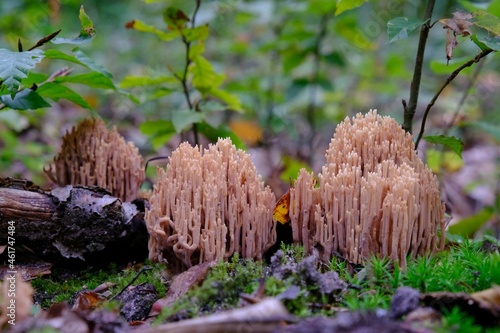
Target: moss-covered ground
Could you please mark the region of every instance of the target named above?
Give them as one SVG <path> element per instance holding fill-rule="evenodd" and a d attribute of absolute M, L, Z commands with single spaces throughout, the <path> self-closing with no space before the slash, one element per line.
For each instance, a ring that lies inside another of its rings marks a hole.
<path fill-rule="evenodd" d="M 406 270 L 401 270 L 398 265 L 389 260 L 373 257 L 362 266 L 353 265 L 336 256 L 327 264 L 319 264 L 315 266 L 319 273 L 335 271 L 342 280 L 346 282 L 347 287 L 337 292 L 325 294 L 299 269 L 290 269 L 278 278 L 269 263 L 242 260 L 235 256 L 228 262 L 221 261 L 211 270 L 202 284 L 194 288 L 169 307 L 164 309 L 154 322 L 159 323 L 195 317 L 235 307 L 240 303 L 242 294 L 254 295 L 255 297 L 278 296 L 290 312 L 299 317 L 307 317 L 317 315 L 332 316 L 340 309 L 360 310 L 389 309 L 396 288 L 403 286 L 412 287 L 422 293 L 442 291 L 471 293 L 487 289 L 500 284 L 500 257 L 497 240 L 490 239 L 485 241 L 473 241 L 467 240 L 451 245 L 443 252 L 415 259 L 409 259 Z M 32 284 L 36 291 L 36 298 L 43 308 L 60 301 L 71 301 L 75 294 L 83 289 L 91 290 L 104 282 L 116 283 L 110 290 L 111 294 L 117 293 L 134 278 L 138 270 L 133 268 L 121 269 L 112 265 L 108 269 L 82 271 L 75 277 L 66 278 L 64 273 L 56 270 L 51 276 L 34 279 Z M 473 317 L 457 308 L 452 308 L 444 313 L 440 326 L 437 330 L 445 332 L 499 332 L 498 328 L 483 328 Z M 154 285 L 162 298 L 165 294 L 164 264 L 146 264 L 151 268 L 140 275 L 134 283 L 148 282 Z M 304 259 L 304 251 L 300 246 L 282 245 L 279 265 L 294 267 Z"/>

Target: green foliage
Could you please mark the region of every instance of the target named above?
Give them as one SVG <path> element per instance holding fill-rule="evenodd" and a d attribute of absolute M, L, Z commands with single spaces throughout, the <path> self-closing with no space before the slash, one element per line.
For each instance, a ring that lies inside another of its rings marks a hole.
<path fill-rule="evenodd" d="M 13 98 L 18 90 L 22 80 L 28 76 L 29 71 L 35 67 L 43 58 L 43 53 L 41 50 L 37 49 L 31 51 L 21 52 L 15 52 L 4 49 L 0 49 L 0 78 L 2 81 L 0 88 L 7 91 Z"/>
<path fill-rule="evenodd" d="M 497 252 L 489 253 L 481 250 L 482 241 L 473 241 L 465 240 L 456 246 L 452 246 L 449 253 L 443 253 L 436 255 L 417 258 L 408 263 L 408 267 L 403 277 L 402 282 L 404 285 L 413 287 L 425 292 L 443 291 L 460 292 L 471 292 L 478 291 L 489 288 L 494 284 L 500 284 L 500 254 Z"/>
<path fill-rule="evenodd" d="M 195 143 L 198 143 L 198 130 L 207 137 L 211 134 L 204 130 L 216 131 L 217 136 L 222 136 L 231 130 L 227 127 L 220 130 L 216 127 L 208 125 L 205 113 L 200 105 L 212 99 L 216 99 L 223 103 L 225 108 L 220 111 L 242 111 L 242 107 L 238 97 L 221 88 L 225 80 L 225 76 L 216 72 L 212 64 L 205 56 L 205 44 L 210 33 L 208 25 L 195 25 L 196 16 L 202 1 L 197 1 L 191 19 L 186 15 L 182 9 L 170 6 L 164 10 L 163 15 L 166 31 L 146 24 L 139 20 L 130 21 L 126 26 L 141 32 L 152 33 L 158 37 L 164 42 L 174 42 L 180 39 L 185 47 L 185 61 L 182 68 L 178 70 L 167 64 L 170 74 L 158 77 L 138 76 L 128 76 L 122 82 L 121 87 L 126 88 L 146 87 L 151 90 L 148 99 L 154 99 L 161 98 L 177 90 L 183 93 L 186 104 L 171 112 L 167 117 L 163 116 L 162 122 L 166 119 L 172 123 L 163 128 L 156 127 L 156 132 L 152 126 L 146 126 L 145 130 L 154 137 L 154 145 L 158 146 L 166 142 L 173 135 L 171 128 L 177 133 L 182 133 L 192 128 Z M 166 88 L 165 83 L 169 84 L 178 83 L 171 88 Z M 199 98 L 195 99 L 196 93 L 200 94 Z"/>
<path fill-rule="evenodd" d="M 454 152 L 462 159 L 462 155 L 463 147 L 464 146 L 462 141 L 454 137 L 440 135 L 438 136 L 425 136 L 424 138 L 427 142 L 441 144 L 449 148 Z"/>
<path fill-rule="evenodd" d="M 75 38 L 56 38 L 52 40 L 52 43 L 57 44 L 81 44 L 89 42 L 95 35 L 95 30 L 92 22 L 87 14 L 85 13 L 83 5 L 80 7 L 79 18 L 81 23 L 81 27 L 80 34 Z"/>
<path fill-rule="evenodd" d="M 111 74 L 101 66 L 97 64 L 82 51 L 78 48 L 73 48 L 73 56 L 56 49 L 41 50 L 37 48 L 50 42 L 57 44 L 79 44 L 90 41 L 95 36 L 95 30 L 92 22 L 84 10 L 82 5 L 80 12 L 81 31 L 79 36 L 73 39 L 59 38 L 54 38 L 60 31 L 53 33 L 41 39 L 32 47 L 25 52 L 20 41 L 18 52 L 0 49 L 0 77 L 1 81 L 0 90 L 0 109 L 32 110 L 51 106 L 46 100 L 58 101 L 62 99 L 66 99 L 82 107 L 93 110 L 87 101 L 80 95 L 64 84 L 69 83 L 75 83 L 98 89 L 119 91 L 111 80 Z M 77 64 L 91 71 L 90 72 L 71 75 L 69 70 L 58 70 L 49 77 L 39 73 L 31 72 L 44 58 L 69 62 Z"/>
<path fill-rule="evenodd" d="M 424 22 L 418 19 L 414 18 L 402 17 L 391 19 L 391 20 L 387 22 L 387 28 L 388 42 L 391 43 L 403 39 L 408 38 L 410 33 L 421 26 Z"/>
<path fill-rule="evenodd" d="M 494 208 L 487 206 L 477 213 L 473 215 L 469 216 L 458 221 L 452 225 L 450 225 L 448 229 L 448 233 L 452 235 L 457 235 L 468 238 L 472 238 L 482 226 L 490 220 L 495 212 Z"/>
<path fill-rule="evenodd" d="M 220 261 L 209 273 L 202 285 L 193 289 L 183 296 L 170 307 L 163 309 L 155 322 L 160 323 L 175 315 L 180 315 L 184 318 L 189 318 L 198 316 L 203 313 L 209 313 L 221 310 L 229 309 L 236 306 L 239 300 L 240 293 L 251 293 L 257 288 L 259 281 L 263 276 L 263 266 L 261 262 L 239 259 L 238 255 L 234 255 L 229 262 Z"/>

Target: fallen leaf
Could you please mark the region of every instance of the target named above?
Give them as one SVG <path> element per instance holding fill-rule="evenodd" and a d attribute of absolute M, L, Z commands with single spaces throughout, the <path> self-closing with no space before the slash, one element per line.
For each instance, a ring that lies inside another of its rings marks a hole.
<path fill-rule="evenodd" d="M 441 312 L 448 310 L 449 311 L 454 307 L 459 307 L 461 311 L 465 312 L 476 319 L 477 322 L 484 326 L 496 326 L 500 325 L 500 307 L 496 306 L 496 307 L 491 306 L 489 302 L 486 302 L 478 298 L 486 296 L 479 294 L 474 297 L 466 293 L 438 292 L 423 294 L 420 299 L 423 304 L 431 307 Z"/>
<path fill-rule="evenodd" d="M 217 261 L 212 261 L 193 266 L 186 271 L 174 277 L 166 296 L 156 301 L 151 310 L 150 316 L 157 314 L 162 310 L 160 309 L 170 306 L 178 299 L 193 287 L 201 284 L 205 279 L 210 269 L 216 265 Z"/>
<path fill-rule="evenodd" d="M 278 201 L 273 211 L 273 219 L 280 223 L 284 224 L 290 221 L 289 211 L 290 205 L 290 188 Z"/>
<path fill-rule="evenodd" d="M 28 317 L 29 317 L 33 303 L 33 295 L 34 291 L 31 285 L 23 280 L 20 273 L 13 274 L 11 273 L 4 277 L 3 281 L 0 285 L 0 328 L 6 323 L 12 321 L 14 324 L 19 322 Z M 15 293 L 12 292 L 13 284 L 14 286 Z"/>
<path fill-rule="evenodd" d="M 492 309 L 496 309 L 496 310 L 500 315 L 500 286 L 492 286 L 494 287 L 488 289 L 473 293 L 469 296 L 475 300 L 483 303 Z"/>
<path fill-rule="evenodd" d="M 105 299 L 95 292 L 91 291 L 83 291 L 79 293 L 71 310 L 76 312 L 80 312 L 82 313 L 92 311 Z"/>

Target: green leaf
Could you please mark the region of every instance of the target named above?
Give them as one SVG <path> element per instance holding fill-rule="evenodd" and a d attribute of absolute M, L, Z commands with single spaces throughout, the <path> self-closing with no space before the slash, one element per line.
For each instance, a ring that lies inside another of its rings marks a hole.
<path fill-rule="evenodd" d="M 77 47 L 76 47 L 71 51 L 74 53 L 76 57 L 83 65 L 91 70 L 101 73 L 106 76 L 110 78 L 112 78 L 112 74 L 106 70 L 103 66 L 98 64 L 94 62 L 94 60 L 90 58 L 82 51 Z"/>
<path fill-rule="evenodd" d="M 194 58 L 192 63 L 189 68 L 189 72 L 193 75 L 192 82 L 193 86 L 200 91 L 201 94 L 204 95 L 217 88 L 221 85 L 224 80 L 225 76 L 223 74 L 219 74 L 215 73 L 211 63 L 203 57 L 199 56 Z"/>
<path fill-rule="evenodd" d="M 191 46 L 189 50 L 189 59 L 193 59 L 197 57 L 202 56 L 205 51 L 205 46 L 203 42 L 199 42 Z"/>
<path fill-rule="evenodd" d="M 458 235 L 469 238 L 472 238 L 481 227 L 493 217 L 494 211 L 494 207 L 486 207 L 476 214 L 466 218 L 462 219 L 456 223 L 453 224 L 448 227 L 448 232 L 451 234 Z"/>
<path fill-rule="evenodd" d="M 44 100 L 38 93 L 30 89 L 23 89 L 16 94 L 14 98 L 9 95 L 4 95 L 0 97 L 1 102 L 5 104 L 8 108 L 19 110 L 32 110 L 52 106 Z"/>
<path fill-rule="evenodd" d="M 101 73 L 95 72 L 86 73 L 66 76 L 60 76 L 55 78 L 54 82 L 60 83 L 64 82 L 82 84 L 93 88 L 104 89 L 108 89 L 117 90 L 114 84 L 110 78 Z"/>
<path fill-rule="evenodd" d="M 388 44 L 402 39 L 408 38 L 409 34 L 414 30 L 420 27 L 425 22 L 416 18 L 401 17 L 397 17 L 387 22 Z"/>
<path fill-rule="evenodd" d="M 289 74 L 291 70 L 295 69 L 296 68 L 306 59 L 307 53 L 308 52 L 302 51 L 295 51 L 293 52 L 288 52 L 283 55 L 283 70 L 285 74 Z"/>
<path fill-rule="evenodd" d="M 81 27 L 80 32 L 78 36 L 74 38 L 54 38 L 51 42 L 55 44 L 81 44 L 86 43 L 92 40 L 95 36 L 95 29 L 93 23 L 85 12 L 84 10 L 84 6 L 82 5 L 79 12 L 79 18 L 81 23 Z"/>
<path fill-rule="evenodd" d="M 30 70 L 34 68 L 44 57 L 43 51 L 36 49 L 31 51 L 21 52 L 15 52 L 5 49 L 0 49 L 0 77 L 3 86 L 5 86 L 13 98 L 18 90 L 22 79 L 26 78 Z"/>
<path fill-rule="evenodd" d="M 51 59 L 57 59 L 72 62 L 82 66 L 87 67 L 87 66 L 75 57 L 71 55 L 69 55 L 65 53 L 55 49 L 49 49 L 45 51 L 45 57 Z"/>
<path fill-rule="evenodd" d="M 437 136 L 425 136 L 424 139 L 428 142 L 432 143 L 441 144 L 449 148 L 453 151 L 461 158 L 462 151 L 464 146 L 462 141 L 457 138 L 441 135 Z"/>
<path fill-rule="evenodd" d="M 193 28 L 186 28 L 182 29 L 182 33 L 184 37 L 185 37 L 187 42 L 200 41 L 204 41 L 208 38 L 209 34 L 209 29 L 208 25 L 203 25 Z"/>
<path fill-rule="evenodd" d="M 88 15 L 85 13 L 83 4 L 81 5 L 79 13 L 79 17 L 81 24 L 81 34 L 85 34 L 89 35 L 93 33 L 95 33 L 93 23 Z"/>
<path fill-rule="evenodd" d="M 333 65 L 341 67 L 345 67 L 346 63 L 345 59 L 342 53 L 334 51 L 328 54 L 323 55 L 323 58 L 327 64 Z"/>
<path fill-rule="evenodd" d="M 500 18 L 485 11 L 478 9 L 472 13 L 473 18 L 475 19 L 473 23 L 477 26 L 486 30 L 496 35 L 496 36 L 500 36 Z"/>
<path fill-rule="evenodd" d="M 154 34 L 158 37 L 163 41 L 170 41 L 180 36 L 181 35 L 179 30 L 175 30 L 168 32 L 156 29 L 155 27 L 148 25 L 145 23 L 139 20 L 134 20 L 126 23 L 126 28 L 130 28 L 134 29 L 138 31 L 150 33 Z"/>
<path fill-rule="evenodd" d="M 334 0 L 309 0 L 305 3 L 308 3 L 308 7 L 306 10 L 311 13 L 318 14 L 325 14 L 331 12 L 335 9 L 336 5 L 336 1 Z"/>
<path fill-rule="evenodd" d="M 500 51 L 500 39 L 498 36 L 490 37 L 483 36 L 481 37 L 474 35 L 472 35 L 471 38 L 475 44 L 479 46 L 481 49 L 483 51 L 489 48 L 496 51 Z"/>
<path fill-rule="evenodd" d="M 176 83 L 179 81 L 175 77 L 171 76 L 160 76 L 156 77 L 142 76 L 126 76 L 120 84 L 120 87 L 123 88 L 143 87 L 156 86 L 165 83 Z"/>
<path fill-rule="evenodd" d="M 192 124 L 201 122 L 205 119 L 203 113 L 198 112 L 194 110 L 185 109 L 187 110 L 180 110 L 173 112 L 172 118 L 172 122 L 175 129 L 178 134 L 185 130 L 189 128 Z"/>
<path fill-rule="evenodd" d="M 232 131 L 226 126 L 222 125 L 218 127 L 214 127 L 210 125 L 206 122 L 202 122 L 198 124 L 198 131 L 202 134 L 208 139 L 213 142 L 216 142 L 220 138 L 224 138 L 229 137 L 234 145 L 239 149 L 246 150 L 246 146 L 244 142 Z"/>
<path fill-rule="evenodd" d="M 224 90 L 218 89 L 214 89 L 210 91 L 210 95 L 218 99 L 226 104 L 228 109 L 230 109 L 234 111 L 239 111 L 237 112 L 243 111 L 240 100 L 239 100 L 238 96 L 232 94 Z"/>
<path fill-rule="evenodd" d="M 478 36 L 475 34 L 474 34 L 470 36 L 471 40 L 483 51 L 487 50 L 488 48 L 483 42 L 479 40 Z"/>
<path fill-rule="evenodd" d="M 112 77 L 112 74 L 110 73 L 100 65 L 97 64 L 85 54 L 77 47 L 72 50 L 75 56 L 67 54 L 58 50 L 54 49 L 49 49 L 45 51 L 45 57 L 51 59 L 55 59 L 67 61 L 74 63 L 94 71 L 101 73 L 110 78 Z"/>
<path fill-rule="evenodd" d="M 166 120 L 156 120 L 152 121 L 147 121 L 142 123 L 139 128 L 141 132 L 146 135 L 150 136 L 151 143 L 154 149 L 157 149 L 165 144 L 172 136 L 176 134 L 175 129 L 171 121 Z"/>
<path fill-rule="evenodd" d="M 339 15 L 344 12 L 358 7 L 362 5 L 363 3 L 367 1 L 368 0 L 337 0 L 337 4 L 335 14 L 335 16 Z"/>
<path fill-rule="evenodd" d="M 27 78 L 26 78 L 21 81 L 21 85 L 25 87 L 30 87 L 34 84 L 38 85 L 47 80 L 49 77 L 47 74 L 34 72 L 29 72 Z"/>
<path fill-rule="evenodd" d="M 448 75 L 461 66 L 467 61 L 471 58 L 467 58 L 463 57 L 464 58 L 454 58 L 454 59 L 453 63 L 447 64 L 446 61 L 436 60 L 431 60 L 430 67 L 433 72 L 437 74 L 446 74 Z M 467 67 L 461 71 L 461 75 L 465 75 L 469 74 L 472 70 L 472 68 L 471 67 Z"/>
<path fill-rule="evenodd" d="M 51 99 L 57 101 L 62 98 L 70 101 L 86 109 L 93 110 L 93 109 L 83 98 L 83 97 L 71 89 L 63 85 L 57 83 L 51 82 L 46 82 L 37 89 L 40 96 Z"/>

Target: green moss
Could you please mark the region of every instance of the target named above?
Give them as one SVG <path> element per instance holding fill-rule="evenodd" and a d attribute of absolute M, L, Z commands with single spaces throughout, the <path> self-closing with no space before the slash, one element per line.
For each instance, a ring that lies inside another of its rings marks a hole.
<path fill-rule="evenodd" d="M 133 268 L 122 270 L 118 269 L 115 264 L 111 264 L 108 268 L 99 270 L 91 269 L 70 272 L 57 268 L 48 276 L 39 277 L 31 281 L 31 284 L 35 290 L 35 300 L 40 304 L 42 308 L 47 308 L 53 303 L 65 301 L 71 303 L 76 294 L 83 290 L 92 290 L 103 283 L 110 282 L 116 284 L 110 290 L 112 294 L 116 294 L 128 284 L 136 275 L 137 271 Z M 159 264 L 148 265 L 151 269 L 144 272 L 137 278 L 134 284 L 139 284 L 145 282 L 153 284 L 162 298 L 165 293 L 165 287 L 162 282 L 160 273 L 164 266 Z"/>

